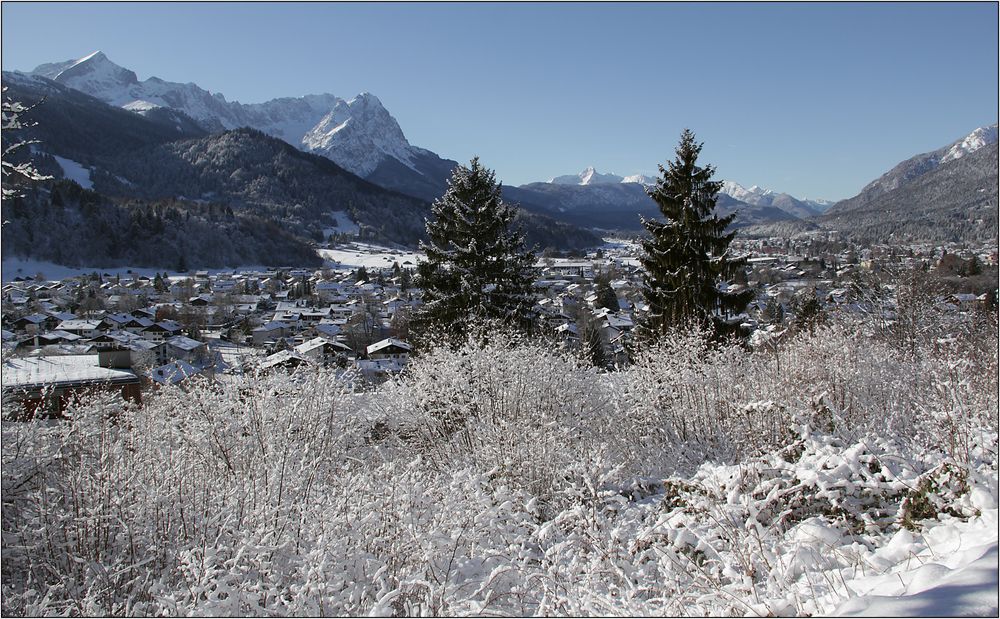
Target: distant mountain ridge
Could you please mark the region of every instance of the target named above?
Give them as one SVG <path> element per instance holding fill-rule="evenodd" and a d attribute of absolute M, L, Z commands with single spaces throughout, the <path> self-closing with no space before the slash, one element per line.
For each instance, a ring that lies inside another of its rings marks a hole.
<path fill-rule="evenodd" d="M 976 129 L 966 136 L 942 148 L 907 159 L 864 187 L 858 195 L 837 203 L 816 220 L 822 227 L 837 230 L 856 240 L 864 242 L 907 241 L 984 241 L 996 243 L 998 239 L 998 151 L 997 128 L 996 124 Z"/>
<path fill-rule="evenodd" d="M 211 134 L 183 113 L 167 108 L 151 108 L 139 114 L 108 104 L 82 92 L 40 76 L 3 72 L 3 83 L 12 99 L 29 103 L 44 101 L 30 112 L 30 121 L 36 122 L 24 137 L 38 139 L 33 157 L 48 175 L 75 179 L 95 194 L 113 201 L 127 201 L 135 211 L 145 204 L 182 201 L 185 216 L 231 210 L 243 226 L 258 228 L 244 234 L 258 239 L 260 226 L 281 228 L 283 242 L 289 243 L 290 256 L 299 256 L 305 243 L 325 240 L 333 223 L 347 217 L 360 225 L 365 238 L 413 246 L 424 234 L 424 219 L 430 215 L 429 201 L 385 188 L 349 172 L 327 158 L 306 152 L 261 131 L 247 128 Z M 537 214 L 523 213 L 519 216 L 529 242 L 542 248 L 581 249 L 599 244 L 601 239 L 588 232 Z M 213 262 L 227 264 L 265 254 L 280 263 L 280 248 L 269 247 L 263 252 L 222 251 L 212 256 Z M 231 220 L 207 218 L 198 229 L 201 236 L 214 227 L 232 227 Z M 124 240 L 118 256 L 142 256 L 140 249 L 131 247 L 134 235 Z M 42 193 L 35 196 L 32 213 L 41 218 L 48 217 Z M 35 230 L 29 222 L 22 222 L 17 229 Z M 26 246 L 20 242 L 9 245 L 23 251 Z M 88 219 L 101 209 L 85 211 Z M 4 228 L 5 243 L 13 229 Z M 451 168 L 438 170 L 446 178 Z"/>
<path fill-rule="evenodd" d="M 823 200 L 809 200 L 796 198 L 786 193 L 780 193 L 754 185 L 747 189 L 741 185 L 732 181 L 724 181 L 721 192 L 741 201 L 757 206 L 773 206 L 789 214 L 802 219 L 813 217 L 822 213 L 834 203 Z"/>
<path fill-rule="evenodd" d="M 580 226 L 611 230 L 638 231 L 642 229 L 641 218 L 662 218 L 658 205 L 647 195 L 647 186 L 637 183 L 602 183 L 594 185 L 562 185 L 550 183 L 532 183 L 518 187 L 504 187 L 504 197 L 520 204 L 523 208 L 540 213 Z M 774 207 L 750 205 L 720 193 L 718 197 L 717 208 L 721 216 L 735 212 L 738 216 L 733 226 L 740 227 L 768 221 L 783 221 L 796 218 Z"/>
<path fill-rule="evenodd" d="M 752 236 L 788 236 L 815 231 L 836 231 L 846 238 L 862 243 L 949 242 L 998 242 L 998 170 L 1000 163 L 998 156 L 997 124 L 978 128 L 950 144 L 930 152 L 916 155 L 900 163 L 868 184 L 854 197 L 838 202 L 822 215 L 797 222 L 755 226 L 745 231 Z"/>
<path fill-rule="evenodd" d="M 547 200 L 535 196 L 534 201 L 548 203 L 552 209 L 561 212 L 572 210 L 579 212 L 581 204 L 587 204 L 587 210 L 623 211 L 639 205 L 642 209 L 648 205 L 640 188 L 655 185 L 657 178 L 639 174 L 624 177 L 611 173 L 600 173 L 592 165 L 579 174 L 557 176 L 544 183 L 529 183 L 519 188 L 529 192 L 540 192 L 548 195 Z M 786 221 L 791 218 L 805 219 L 821 214 L 833 203 L 829 201 L 798 199 L 788 194 L 776 192 L 753 185 L 749 190 L 732 181 L 724 181 L 720 194 L 720 208 L 729 208 L 733 211 L 740 211 L 738 218 L 741 226 L 763 220 Z M 609 189 L 616 185 L 633 185 L 632 189 Z M 558 193 L 564 194 L 557 200 L 558 204 L 551 204 Z M 557 189 L 575 187 L 584 189 Z M 760 208 L 748 209 L 747 206 Z"/>
<path fill-rule="evenodd" d="M 796 198 L 788 194 L 776 192 L 753 185 L 749 190 L 732 181 L 723 181 L 723 186 L 720 192 L 741 202 L 755 206 L 772 206 L 794 217 L 805 218 L 817 215 L 825 211 L 834 202 L 825 200 L 810 200 Z M 547 184 L 569 186 L 586 186 L 609 185 L 623 183 L 628 184 L 633 183 L 646 186 L 655 185 L 657 178 L 642 174 L 637 174 L 623 177 L 612 173 L 600 173 L 591 165 L 579 174 L 558 176 L 548 180 Z M 530 183 L 521 187 L 535 187 L 540 183 Z"/>
<path fill-rule="evenodd" d="M 127 183 L 137 183 L 125 164 L 132 152 L 152 152 L 158 144 L 194 139 L 243 126 L 292 145 L 297 150 L 327 159 L 346 172 L 362 178 L 392 195 L 404 194 L 428 203 L 443 194 L 455 162 L 409 144 L 398 123 L 375 96 L 365 92 L 348 100 L 329 94 L 281 98 L 258 104 L 231 102 L 194 84 L 181 84 L 152 77 L 141 82 L 133 71 L 114 64 L 100 51 L 79 59 L 41 65 L 29 74 L 4 72 L 4 84 L 53 93 L 60 103 L 44 111 L 48 118 L 37 129 L 42 140 L 60 148 L 53 152 L 92 172 L 98 190 L 138 196 L 140 187 L 130 189 Z M 981 154 L 997 144 L 996 124 L 978 129 L 942 149 L 912 157 L 868 184 L 857 196 L 833 205 L 828 201 L 803 199 L 754 185 L 748 187 L 726 180 L 718 198 L 720 213 L 737 212 L 737 226 L 774 222 L 805 222 L 804 228 L 835 226 L 848 232 L 865 221 L 870 231 L 878 218 L 904 218 L 903 225 L 917 225 L 904 219 L 916 211 L 929 232 L 941 217 L 950 217 L 949 236 L 961 236 L 972 224 L 954 224 L 966 208 L 978 209 L 995 202 L 995 187 L 985 186 L 996 167 L 995 159 Z M 600 172 L 592 165 L 579 174 L 553 177 L 550 182 L 504 187 L 504 197 L 534 214 L 525 221 L 555 230 L 557 221 L 603 229 L 637 229 L 639 216 L 658 217 L 658 211 L 644 190 L 657 179 L 640 174 L 628 176 Z M 347 201 L 377 229 L 380 223 L 390 239 L 403 238 L 395 233 L 416 230 L 415 220 L 394 231 L 397 216 L 386 218 L 369 209 L 369 197 Z M 276 187 L 272 179 L 251 179 L 258 191 L 241 196 L 231 191 L 226 198 L 258 205 L 274 203 L 272 197 L 254 202 Z M 315 239 L 323 222 L 314 218 L 293 232 Z M 576 246 L 583 242 L 582 232 L 563 227 L 558 233 Z M 254 140 L 228 140 L 226 148 L 256 148 Z M 976 183 L 974 196 L 958 185 L 965 181 Z M 293 210 L 323 210 L 295 202 Z M 334 208 L 344 208 L 345 193 L 331 192 L 341 196 Z M 977 221 L 992 221 L 991 216 L 977 212 Z M 92 101 L 115 107 L 98 111 Z M 84 109 L 88 122 L 74 123 Z M 843 213 L 856 211 L 864 217 L 845 217 Z M 942 195 L 938 184 L 954 189 Z M 287 153 L 278 157 L 282 162 L 293 161 Z M 904 208 L 903 195 L 913 208 Z M 151 183 L 159 182 L 155 176 L 146 176 Z M 126 116 L 110 113 L 116 107 Z M 229 173 L 247 172 L 239 167 Z M 934 206 L 926 203 L 934 195 Z M 53 159 L 46 165 L 58 167 Z"/>
<path fill-rule="evenodd" d="M 363 93 L 349 100 L 327 94 L 275 99 L 262 104 L 245 104 L 227 101 L 222 94 L 212 93 L 196 85 L 170 82 L 154 77 L 140 81 L 135 73 L 114 63 L 101 52 L 95 52 L 83 58 L 38 66 L 32 73 L 93 96 L 109 104 L 146 116 L 162 115 L 169 110 L 192 122 L 208 133 L 241 127 L 250 127 L 289 143 L 303 151 L 324 156 L 345 169 L 382 187 L 429 201 L 442 195 L 456 162 L 410 144 L 397 122 L 373 94 Z M 610 195 L 606 193 L 585 197 L 572 192 L 552 205 L 552 195 L 520 194 L 517 189 L 509 188 L 505 192 L 511 200 L 519 194 L 529 210 L 569 221 L 564 215 L 569 203 L 587 202 L 593 209 L 627 210 L 636 202 L 648 203 L 643 191 L 627 190 Z M 578 174 L 552 178 L 554 184 L 598 188 L 615 184 L 632 185 L 637 188 L 655 183 L 655 178 L 640 174 L 623 177 L 615 174 L 603 174 L 591 167 Z M 748 222 L 772 215 L 779 221 L 787 218 L 786 213 L 798 218 L 820 212 L 811 205 L 782 194 L 751 206 L 769 207 L 746 212 Z M 598 220 L 608 219 L 595 213 Z M 616 195 L 622 201 L 613 203 Z"/>
<path fill-rule="evenodd" d="M 933 151 L 917 155 L 899 163 L 890 170 L 868 184 L 854 197 L 838 202 L 829 209 L 828 214 L 833 215 L 860 208 L 865 208 L 874 203 L 879 198 L 933 171 L 943 164 L 961 159 L 983 148 L 998 143 L 998 125 L 994 124 L 976 129 L 966 136 L 948 145 Z"/>
<path fill-rule="evenodd" d="M 641 174 L 637 174 L 623 177 L 613 173 L 600 173 L 593 166 L 589 166 L 585 170 L 578 174 L 574 175 L 563 175 L 555 177 L 546 182 L 550 184 L 565 185 L 595 185 L 625 183 L 634 183 L 646 185 L 650 185 L 655 184 L 656 178 Z"/>
<path fill-rule="evenodd" d="M 635 182 L 640 184 L 644 180 L 653 180 L 641 175 L 636 175 L 629 177 L 624 177 L 611 173 L 601 174 L 595 168 L 591 166 L 586 168 L 584 171 L 576 175 L 563 175 L 550 179 L 548 183 L 560 185 L 590 185 L 609 184 Z"/>
<path fill-rule="evenodd" d="M 154 76 L 141 82 L 135 73 L 116 64 L 99 51 L 79 59 L 40 65 L 32 73 L 81 91 L 112 105 L 140 113 L 159 108 L 170 108 L 184 113 L 210 132 L 249 127 L 285 141 L 305 151 L 325 156 L 349 171 L 363 177 L 373 174 L 380 165 L 390 158 L 417 174 L 422 174 L 419 163 L 433 154 L 428 151 L 410 145 L 397 122 L 374 95 L 364 92 L 348 100 L 329 94 L 323 94 L 281 98 L 258 104 L 245 104 L 227 101 L 222 94 L 210 92 L 192 83 L 184 84 L 166 81 Z"/>

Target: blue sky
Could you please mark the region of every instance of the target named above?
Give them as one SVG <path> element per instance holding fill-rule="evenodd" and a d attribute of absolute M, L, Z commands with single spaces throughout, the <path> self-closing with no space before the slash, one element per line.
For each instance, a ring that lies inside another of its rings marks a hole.
<path fill-rule="evenodd" d="M 244 103 L 326 91 L 347 98 L 365 90 L 376 94 L 399 122 L 411 143 L 463 162 L 477 154 L 507 184 L 519 184 L 580 171 L 588 165 L 619 174 L 650 173 L 671 156 L 682 128 L 690 127 L 705 144 L 701 160 L 716 165 L 717 177 L 771 188 L 802 197 L 836 199 L 849 197 L 900 160 L 947 144 L 979 126 L 998 121 L 998 3 L 472 3 L 468 4 L 400 3 L 2 3 L 2 68 L 27 71 L 42 63 L 81 57 L 97 49 L 140 76 L 192 83 Z"/>

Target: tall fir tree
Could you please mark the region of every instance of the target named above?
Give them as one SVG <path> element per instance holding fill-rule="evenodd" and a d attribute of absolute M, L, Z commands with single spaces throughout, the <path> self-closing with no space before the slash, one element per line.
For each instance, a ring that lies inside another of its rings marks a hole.
<path fill-rule="evenodd" d="M 597 296 L 596 303 L 596 307 L 603 307 L 615 312 L 619 311 L 620 307 L 617 294 L 607 280 L 599 282 L 595 288 L 595 292 Z"/>
<path fill-rule="evenodd" d="M 431 205 L 434 219 L 426 222 L 428 241 L 420 244 L 428 259 L 418 265 L 418 286 L 422 288 L 424 304 L 413 318 L 410 331 L 420 337 L 436 330 L 440 336 L 463 338 L 473 320 L 498 320 L 521 329 L 528 329 L 530 322 L 529 312 L 533 303 L 532 286 L 535 277 L 533 253 L 524 249 L 523 233 L 512 228 L 516 210 L 501 199 L 501 189 L 492 171 L 482 166 L 476 156 L 467 167 L 460 165 L 453 171 L 445 194 Z"/>
<path fill-rule="evenodd" d="M 596 319 L 588 312 L 584 312 L 581 318 L 578 322 L 580 337 L 584 348 L 585 358 L 594 366 L 600 368 L 607 368 L 608 361 L 605 351 L 601 330 L 600 322 Z"/>
<path fill-rule="evenodd" d="M 689 129 L 684 129 L 674 158 L 666 168 L 659 166 L 661 177 L 648 193 L 657 204 L 666 221 L 642 220 L 651 237 L 643 242 L 644 256 L 639 260 L 645 269 L 643 293 L 650 309 L 642 324 L 642 334 L 653 341 L 672 328 L 693 322 L 711 330 L 714 335 L 721 337 L 737 332 L 739 326 L 729 324 L 726 319 L 743 311 L 754 295 L 753 290 L 723 291 L 719 285 L 735 278 L 738 271 L 745 268 L 746 258 L 734 259 L 729 255 L 729 246 L 736 232 L 725 233 L 736 214 L 720 217 L 713 214 L 722 182 L 712 180 L 714 166 L 698 166 L 697 159 L 703 146 Z"/>

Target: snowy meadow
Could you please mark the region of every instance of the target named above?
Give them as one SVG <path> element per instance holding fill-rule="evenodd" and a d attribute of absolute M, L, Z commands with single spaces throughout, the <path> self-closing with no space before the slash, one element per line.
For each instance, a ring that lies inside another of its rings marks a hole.
<path fill-rule="evenodd" d="M 477 335 L 455 349 L 438 348 L 413 359 L 405 374 L 372 389 L 317 369 L 157 391 L 138 408 L 101 396 L 71 407 L 69 420 L 3 423 L 3 615 L 804 615 L 862 612 L 929 614 L 945 605 L 948 614 L 996 614 L 996 582 L 998 446 L 998 357 L 996 316 L 971 316 L 959 324 L 929 321 L 913 332 L 844 317 L 755 347 L 711 346 L 698 331 L 677 332 L 658 346 L 637 352 L 635 363 L 618 371 L 600 371 L 555 344 L 497 332 Z M 947 599 L 934 586 L 952 583 Z"/>

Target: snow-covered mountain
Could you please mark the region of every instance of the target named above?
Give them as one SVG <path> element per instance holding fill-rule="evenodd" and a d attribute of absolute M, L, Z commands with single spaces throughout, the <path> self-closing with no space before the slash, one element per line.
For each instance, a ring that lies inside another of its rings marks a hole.
<path fill-rule="evenodd" d="M 987 240 L 996 238 L 998 175 L 998 145 L 997 124 L 978 128 L 952 143 L 933 151 L 917 155 L 901 162 L 866 186 L 854 197 L 838 202 L 823 216 L 823 225 L 847 232 L 864 241 L 894 237 L 898 240 L 911 239 L 939 241 L 965 239 Z"/>
<path fill-rule="evenodd" d="M 625 183 L 638 183 L 646 185 L 650 185 L 655 184 L 655 179 L 642 174 L 637 174 L 623 177 L 612 173 L 599 173 L 592 165 L 580 173 L 573 175 L 562 175 L 553 178 L 546 182 L 551 184 L 564 185 L 591 185 Z"/>
<path fill-rule="evenodd" d="M 934 151 L 917 155 L 898 164 L 890 170 L 864 187 L 858 195 L 854 197 L 837 204 L 837 210 L 843 210 L 845 204 L 852 205 L 861 202 L 867 202 L 879 196 L 895 190 L 936 169 L 942 164 L 967 156 L 985 147 L 998 143 L 998 125 L 979 127 L 963 138 Z"/>
<path fill-rule="evenodd" d="M 773 207 L 797 218 L 806 218 L 820 214 L 832 205 L 833 201 L 800 199 L 784 193 L 780 193 L 754 185 L 748 189 L 733 181 L 723 181 L 722 193 L 738 201 L 754 206 Z M 583 186 L 594 187 L 599 185 L 604 186 L 619 184 L 637 184 L 645 186 L 655 185 L 656 178 L 641 174 L 623 177 L 611 173 L 601 174 L 592 165 L 579 174 L 558 176 L 549 180 L 547 184 L 554 185 Z M 596 196 L 587 199 L 598 199 L 607 201 L 608 196 Z M 525 188 L 531 187 L 538 188 L 538 183 L 521 186 Z"/>
<path fill-rule="evenodd" d="M 771 190 L 762 188 L 754 184 L 748 189 L 733 181 L 725 180 L 723 184 L 721 192 L 742 201 L 750 203 L 755 203 L 766 196 L 773 193 Z"/>
<path fill-rule="evenodd" d="M 575 175 L 564 175 L 556 177 L 547 182 L 554 184 L 565 185 L 590 185 L 619 183 L 623 181 L 623 177 L 617 175 L 612 173 L 606 174 L 599 173 L 593 166 L 587 168 L 582 172 Z"/>
<path fill-rule="evenodd" d="M 780 193 L 754 184 L 748 189 L 736 182 L 725 180 L 720 192 L 739 200 L 755 206 L 773 206 L 799 218 L 811 217 L 822 213 L 834 203 L 832 201 L 824 200 L 814 200 L 797 198 L 786 193 Z"/>
<path fill-rule="evenodd" d="M 634 174 L 636 175 L 625 176 L 621 182 L 626 183 L 635 183 L 647 186 L 655 185 L 657 180 L 656 178 L 641 174 Z"/>
<path fill-rule="evenodd" d="M 939 163 L 943 163 L 960 158 L 984 147 L 998 142 L 998 125 L 993 125 L 978 128 L 964 138 L 952 144 L 947 150 L 944 155 L 940 157 Z"/>
<path fill-rule="evenodd" d="M 116 64 L 99 51 L 76 60 L 41 65 L 32 72 L 88 94 L 110 104 L 140 113 L 159 108 L 169 108 L 185 113 L 209 131 L 251 127 L 283 140 L 305 151 L 322 155 L 359 176 L 367 177 L 390 158 L 419 174 L 415 161 L 428 158 L 429 151 L 411 146 L 396 121 L 373 94 L 364 93 L 348 100 L 329 94 L 311 95 L 294 98 L 281 98 L 258 104 L 245 104 L 227 101 L 222 94 L 209 92 L 192 83 L 185 84 L 170 82 L 154 77 L 140 82 L 134 72 Z"/>
<path fill-rule="evenodd" d="M 331 110 L 314 126 L 301 137 L 301 143 L 305 150 L 325 156 L 335 161 L 342 159 L 351 162 L 352 167 L 341 165 L 361 176 L 369 176 L 386 156 L 392 157 L 414 169 L 413 158 L 430 152 L 410 145 L 397 122 L 374 95 L 366 92 L 348 101 L 338 100 Z"/>

